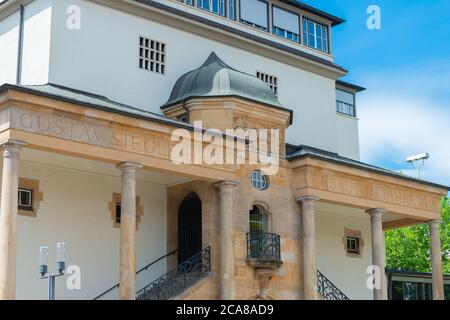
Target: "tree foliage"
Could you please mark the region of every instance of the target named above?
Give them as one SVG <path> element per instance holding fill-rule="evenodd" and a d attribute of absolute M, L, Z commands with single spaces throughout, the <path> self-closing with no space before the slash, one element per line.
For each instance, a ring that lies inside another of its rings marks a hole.
<path fill-rule="evenodd" d="M 431 272 L 431 258 L 430 245 L 429 226 L 425 224 L 414 226 L 390 231 L 386 232 L 386 250 L 387 268 L 392 269 L 396 269 L 410 271 Z M 443 269 L 443 273 L 450 273 L 450 200 L 446 198 L 442 200 L 442 212 L 441 241 Z"/>

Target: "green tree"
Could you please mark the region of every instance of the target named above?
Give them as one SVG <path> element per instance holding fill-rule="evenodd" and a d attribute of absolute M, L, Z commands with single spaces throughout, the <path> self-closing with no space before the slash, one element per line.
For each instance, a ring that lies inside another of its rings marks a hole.
<path fill-rule="evenodd" d="M 431 258 L 430 247 L 429 226 L 424 224 L 414 226 L 390 231 L 386 232 L 386 250 L 387 268 L 411 271 L 427 272 L 431 272 Z M 443 273 L 450 273 L 450 199 L 444 198 L 441 204 L 442 210 L 441 241 L 443 269 Z"/>

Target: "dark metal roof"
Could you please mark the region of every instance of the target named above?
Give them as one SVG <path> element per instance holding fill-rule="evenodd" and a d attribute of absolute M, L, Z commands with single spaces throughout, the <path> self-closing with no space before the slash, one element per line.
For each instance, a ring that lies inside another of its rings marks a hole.
<path fill-rule="evenodd" d="M 400 174 L 400 173 L 382 168 L 341 156 L 335 153 L 312 147 L 303 145 L 297 146 L 288 144 L 286 148 L 287 152 L 287 160 L 291 161 L 306 157 L 310 157 L 339 164 L 377 173 L 413 182 L 447 190 L 450 191 L 450 187 L 423 180 Z"/>
<path fill-rule="evenodd" d="M 340 80 L 336 80 L 336 84 L 353 89 L 354 90 L 357 92 L 361 92 L 367 90 L 366 88 L 360 86 L 347 82 Z"/>
<path fill-rule="evenodd" d="M 240 97 L 252 101 L 280 109 L 284 109 L 292 113 L 292 111 L 282 107 L 277 98 L 269 86 L 257 77 L 234 69 L 228 65 L 213 52 L 212 52 L 208 58 L 202 66 L 181 76 L 177 81 L 173 88 L 172 92 L 168 101 L 164 104 L 163 109 L 178 103 L 194 98 L 231 97 Z"/>
<path fill-rule="evenodd" d="M 168 13 L 201 23 L 222 31 L 224 31 L 268 46 L 309 60 L 323 65 L 344 73 L 348 73 L 348 70 L 330 61 L 298 49 L 269 40 L 238 29 L 233 28 L 223 24 L 201 17 L 151 0 L 133 0 L 134 2 L 168 12 Z"/>
<path fill-rule="evenodd" d="M 101 110 L 134 117 L 188 129 L 192 130 L 193 126 L 169 118 L 161 115 L 120 103 L 111 100 L 103 96 L 63 86 L 55 84 L 37 85 L 21 85 L 5 84 L 0 87 L 0 94 L 8 90 L 15 90 L 21 92 L 28 93 L 40 96 L 51 98 L 70 103 L 73 103 Z"/>
<path fill-rule="evenodd" d="M 345 22 L 345 20 L 328 13 L 298 1 L 294 0 L 280 0 L 280 1 L 295 7 L 311 13 L 331 21 L 332 22 L 332 26 L 336 26 Z"/>

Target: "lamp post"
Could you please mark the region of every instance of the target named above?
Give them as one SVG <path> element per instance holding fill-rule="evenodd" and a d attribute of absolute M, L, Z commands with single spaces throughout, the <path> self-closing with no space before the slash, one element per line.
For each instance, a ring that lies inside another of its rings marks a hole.
<path fill-rule="evenodd" d="M 65 243 L 58 243 L 57 246 L 56 262 L 57 274 L 48 274 L 48 266 L 47 262 L 48 254 L 48 247 L 44 246 L 40 248 L 40 256 L 39 254 L 40 267 L 39 269 L 42 280 L 47 279 L 48 281 L 48 300 L 55 300 L 55 281 L 57 277 L 64 276 L 65 268 L 65 260 L 64 256 L 65 252 Z"/>

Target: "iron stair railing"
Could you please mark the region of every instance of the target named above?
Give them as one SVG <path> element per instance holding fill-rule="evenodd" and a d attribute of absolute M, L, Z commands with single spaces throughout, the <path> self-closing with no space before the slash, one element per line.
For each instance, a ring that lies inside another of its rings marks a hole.
<path fill-rule="evenodd" d="M 351 300 L 338 288 L 327 278 L 318 270 L 317 271 L 317 278 L 318 292 L 323 296 L 325 300 Z"/>
<path fill-rule="evenodd" d="M 136 275 L 138 275 L 143 272 L 148 270 L 151 267 L 157 263 L 171 256 L 171 255 L 175 255 L 178 251 L 178 249 L 176 249 L 159 258 L 155 260 L 149 264 L 142 268 L 136 272 Z M 94 300 L 98 300 L 114 290 L 120 287 L 120 285 L 118 282 L 116 285 L 105 291 L 93 299 Z"/>
<path fill-rule="evenodd" d="M 136 300 L 168 300 L 178 295 L 196 283 L 211 272 L 211 247 L 209 246 L 205 249 L 178 265 L 178 267 L 170 271 L 142 289 L 137 292 L 136 296 Z"/>

